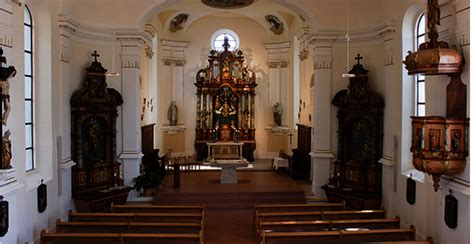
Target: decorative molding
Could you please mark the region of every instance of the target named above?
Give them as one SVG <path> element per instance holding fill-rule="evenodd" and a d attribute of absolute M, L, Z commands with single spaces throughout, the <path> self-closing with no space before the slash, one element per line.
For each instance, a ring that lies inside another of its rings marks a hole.
<path fill-rule="evenodd" d="M 265 127 L 265 130 L 276 135 L 288 135 L 290 132 L 290 128 L 286 126 L 267 126 L 269 127 Z"/>
<path fill-rule="evenodd" d="M 184 51 L 187 46 L 188 46 L 189 42 L 177 41 L 166 40 L 162 40 L 161 42 L 162 46 L 162 54 L 163 52 L 162 59 L 163 61 L 165 66 L 172 66 L 170 65 L 179 66 L 183 66 L 186 62 L 185 56 L 184 55 Z"/>
<path fill-rule="evenodd" d="M 145 54 L 147 58 L 152 59 L 152 58 L 154 54 L 154 53 L 151 46 L 147 45 L 145 45 Z"/>
<path fill-rule="evenodd" d="M 288 41 L 283 43 L 276 43 L 266 44 L 264 45 L 267 50 L 268 54 L 268 60 L 267 65 L 271 68 L 276 68 L 280 67 L 284 68 L 288 67 L 289 62 L 290 58 L 290 49 L 291 45 Z"/>
<path fill-rule="evenodd" d="M 142 159 L 140 158 L 143 157 L 143 153 L 139 150 L 135 151 L 129 150 L 125 150 L 119 155 L 119 159 L 130 160 L 138 159 Z"/>
<path fill-rule="evenodd" d="M 378 25 L 368 29 L 358 30 L 353 30 L 350 32 L 351 40 L 351 44 L 358 42 L 362 42 L 373 41 L 382 42 L 385 36 L 389 34 L 393 34 L 396 30 L 396 26 L 394 21 L 386 21 L 385 23 Z M 308 39 L 311 45 L 315 45 L 315 43 L 323 41 L 333 41 L 339 44 L 346 44 L 346 37 L 345 39 L 346 32 L 337 31 L 331 30 L 323 30 L 318 32 L 309 34 Z"/>
<path fill-rule="evenodd" d="M 328 69 L 332 69 L 332 63 L 330 60 L 329 62 L 323 61 L 319 61 L 321 62 L 316 61 L 315 63 L 314 61 L 313 68 L 315 70 Z"/>
<path fill-rule="evenodd" d="M 20 183 L 16 181 L 9 184 L 2 186 L 0 186 L 0 195 L 7 197 L 14 194 L 20 189 L 24 187 L 25 185 Z"/>
<path fill-rule="evenodd" d="M 328 159 L 335 158 L 334 154 L 331 151 L 327 150 L 323 150 L 319 151 L 312 151 L 308 154 L 313 158 L 317 158 Z"/>
<path fill-rule="evenodd" d="M 68 158 L 62 159 L 60 164 L 60 168 L 63 170 L 67 170 L 71 168 L 77 164 L 69 157 Z"/>
<path fill-rule="evenodd" d="M 182 125 L 174 126 L 173 126 L 166 125 L 162 126 L 162 131 L 167 132 L 169 134 L 176 134 L 176 133 L 185 131 L 186 127 L 187 126 Z"/>
<path fill-rule="evenodd" d="M 157 33 L 158 32 L 156 28 L 155 29 L 154 25 L 147 23 L 144 27 L 144 31 L 153 38 Z"/>
<path fill-rule="evenodd" d="M 440 188 L 443 190 L 453 190 L 461 193 L 465 195 L 470 196 L 470 182 L 454 177 L 441 176 L 440 184 Z"/>
<path fill-rule="evenodd" d="M 390 167 L 395 167 L 395 162 L 393 161 L 393 157 L 387 155 L 383 155 L 383 156 L 378 162 L 385 166 Z"/>
<path fill-rule="evenodd" d="M 58 18 L 58 25 L 60 30 L 64 30 L 70 33 L 70 37 L 74 40 L 86 43 L 94 42 L 98 42 L 102 44 L 108 45 L 112 42 L 118 39 L 125 40 L 133 39 L 137 39 L 143 43 L 150 42 L 153 37 L 150 33 L 150 28 L 147 28 L 148 32 L 143 30 L 137 29 L 122 29 L 102 28 L 94 27 L 83 25 L 78 22 L 67 16 L 59 15 Z"/>
<path fill-rule="evenodd" d="M 300 61 L 303 61 L 307 59 L 308 57 L 309 52 L 307 47 L 304 48 L 304 49 L 299 52 L 298 56 Z"/>
<path fill-rule="evenodd" d="M 302 40 L 306 39 L 309 32 L 309 28 L 307 27 L 304 27 L 300 28 L 295 34 L 295 38 L 296 36 L 297 40 Z"/>

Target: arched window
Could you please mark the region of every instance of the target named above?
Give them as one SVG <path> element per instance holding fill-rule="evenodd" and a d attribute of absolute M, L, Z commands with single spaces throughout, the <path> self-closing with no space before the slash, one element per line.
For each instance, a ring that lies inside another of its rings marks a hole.
<path fill-rule="evenodd" d="M 425 116 L 425 76 L 423 75 L 417 75 L 415 79 L 416 79 L 415 95 L 415 112 L 416 116 Z M 416 37 L 415 46 L 417 49 L 421 43 L 425 42 L 426 31 L 425 14 L 421 14 L 417 21 L 416 28 Z"/>
<path fill-rule="evenodd" d="M 34 113 L 33 98 L 34 91 L 33 86 L 34 82 L 33 67 L 34 69 L 33 60 L 33 22 L 31 13 L 28 7 L 25 5 L 24 12 L 24 59 L 25 67 L 24 71 L 25 91 L 25 146 L 26 144 L 25 153 L 26 153 L 25 157 L 26 171 L 30 171 L 35 169 L 34 154 L 34 130 L 33 121 Z"/>
<path fill-rule="evenodd" d="M 240 43 L 238 35 L 233 31 L 228 29 L 222 29 L 217 31 L 216 31 L 211 38 L 211 46 L 213 50 L 221 51 L 224 50 L 223 43 L 224 45 L 224 38 L 226 37 L 228 38 L 228 42 L 230 46 L 229 49 L 231 51 L 235 50 L 239 48 L 239 43 Z"/>

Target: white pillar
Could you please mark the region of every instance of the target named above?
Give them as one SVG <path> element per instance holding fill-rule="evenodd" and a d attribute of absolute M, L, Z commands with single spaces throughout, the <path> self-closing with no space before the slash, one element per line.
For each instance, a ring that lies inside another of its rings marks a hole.
<path fill-rule="evenodd" d="M 335 38 L 326 36 L 322 37 L 312 36 L 309 41 L 313 48 L 313 62 L 315 86 L 313 97 L 314 97 L 314 117 L 312 120 L 313 133 L 312 138 L 312 150 L 310 154 L 312 158 L 312 190 L 316 197 L 325 197 L 325 194 L 321 187 L 328 182 L 331 159 L 335 157 L 331 151 L 331 105 L 332 59 L 332 44 Z"/>
<path fill-rule="evenodd" d="M 394 63 L 394 33 L 395 31 L 393 26 L 389 26 L 382 34 L 384 39 L 384 97 L 385 101 L 384 116 L 384 122 L 383 153 L 382 157 L 379 161 L 383 166 L 382 179 L 384 187 L 382 195 L 383 197 L 383 205 L 385 209 L 391 209 L 393 192 L 396 192 L 397 180 L 398 171 L 396 167 L 394 155 L 396 155 L 396 150 L 398 150 L 398 137 L 395 133 L 399 119 L 399 108 L 397 108 L 399 98 L 397 96 L 393 91 L 397 90 L 397 82 L 396 78 L 399 71 Z"/>
<path fill-rule="evenodd" d="M 124 172 L 123 171 L 124 184 L 131 185 L 133 178 L 139 175 L 140 164 L 142 155 L 141 150 L 140 105 L 140 87 L 139 83 L 140 77 L 140 65 L 142 49 L 145 42 L 142 38 L 119 38 L 122 46 L 121 60 L 122 66 L 121 76 L 122 80 L 122 95 L 124 102 L 122 106 L 122 152 L 119 157 L 122 160 Z"/>

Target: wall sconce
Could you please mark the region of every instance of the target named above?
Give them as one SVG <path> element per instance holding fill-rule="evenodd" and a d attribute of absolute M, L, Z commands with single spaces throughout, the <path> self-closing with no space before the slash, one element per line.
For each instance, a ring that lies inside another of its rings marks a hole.
<path fill-rule="evenodd" d="M 434 182 L 434 190 L 437 191 L 439 187 L 440 175 L 447 175 L 451 176 L 463 172 L 466 164 L 468 135 L 468 118 L 447 118 L 436 116 L 429 116 L 427 117 L 412 117 L 412 143 L 410 151 L 413 153 L 413 164 L 416 169 L 431 174 Z"/>

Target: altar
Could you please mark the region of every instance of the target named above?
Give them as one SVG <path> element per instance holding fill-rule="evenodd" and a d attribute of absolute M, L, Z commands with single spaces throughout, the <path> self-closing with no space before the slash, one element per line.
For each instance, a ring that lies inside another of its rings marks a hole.
<path fill-rule="evenodd" d="M 208 63 L 205 68 L 199 70 L 196 75 L 196 81 L 195 85 L 197 89 L 196 93 L 197 97 L 196 110 L 195 147 L 197 160 L 209 160 L 213 158 L 230 159 L 241 159 L 245 158 L 249 161 L 254 161 L 254 152 L 256 148 L 255 133 L 255 119 L 256 115 L 255 108 L 256 94 L 255 90 L 257 86 L 255 72 L 247 67 L 242 50 L 229 50 L 230 45 L 225 37 L 222 51 L 212 50 L 209 56 Z"/>
<path fill-rule="evenodd" d="M 242 148 L 244 144 L 245 143 L 239 142 L 209 142 L 207 143 L 208 149 L 208 158 L 209 160 L 216 159 L 243 159 L 242 154 Z"/>
<path fill-rule="evenodd" d="M 221 176 L 220 183 L 223 184 L 237 184 L 238 182 L 236 169 L 239 168 L 243 167 L 247 167 L 249 163 L 246 159 L 238 159 L 234 160 L 223 160 L 215 161 L 208 164 L 212 167 L 217 167 L 221 168 Z"/>

